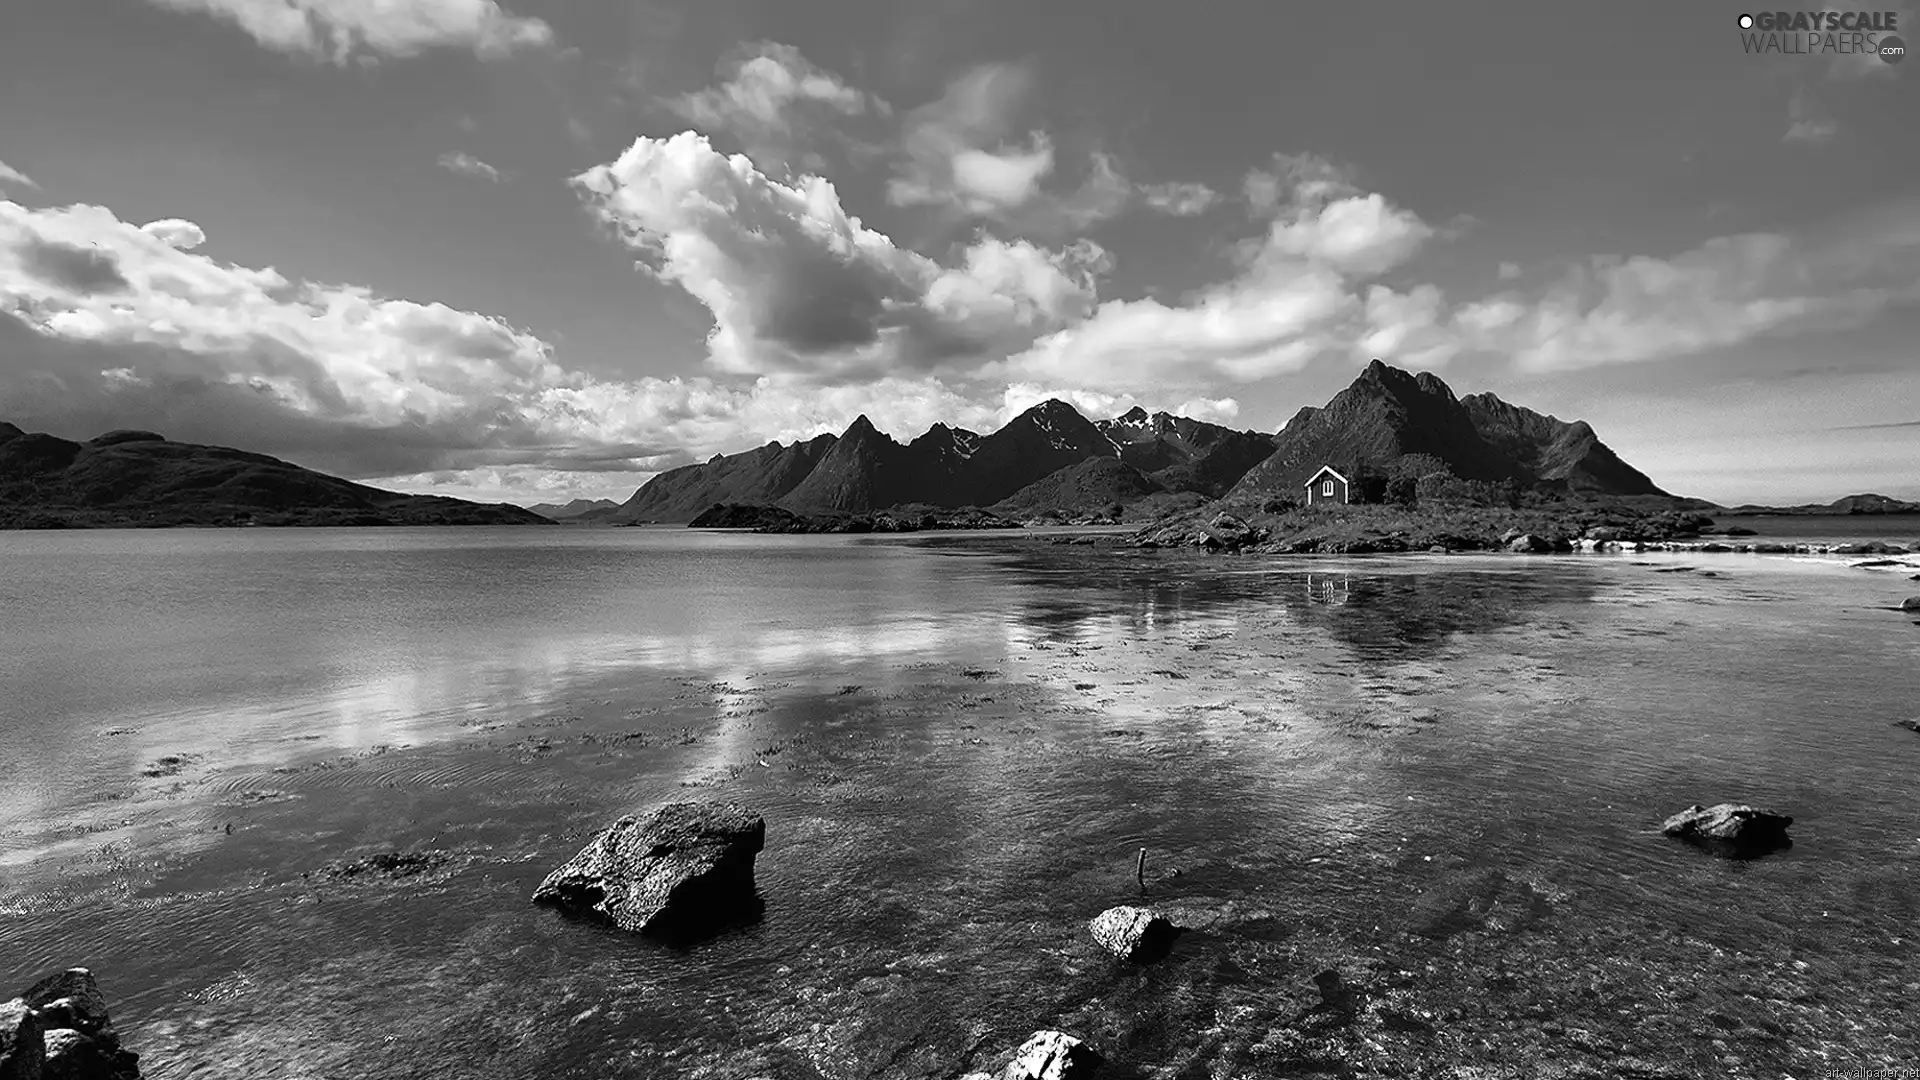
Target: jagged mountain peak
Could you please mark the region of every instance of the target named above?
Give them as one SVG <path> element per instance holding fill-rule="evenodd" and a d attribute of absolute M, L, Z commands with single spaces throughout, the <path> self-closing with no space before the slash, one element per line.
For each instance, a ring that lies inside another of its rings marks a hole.
<path fill-rule="evenodd" d="M 1381 475 L 1402 458 L 1416 455 L 1441 459 L 1455 476 L 1467 480 L 1512 480 L 1531 487 L 1624 495 L 1663 494 L 1646 476 L 1621 461 L 1581 422 L 1569 423 L 1510 404 L 1487 392 L 1458 398 L 1441 378 L 1428 371 L 1416 375 L 1375 360 L 1323 408 L 1302 408 L 1277 437 L 1275 454 L 1241 478 L 1234 491 L 1243 495 L 1297 494 L 1296 487 L 1323 465 Z"/>

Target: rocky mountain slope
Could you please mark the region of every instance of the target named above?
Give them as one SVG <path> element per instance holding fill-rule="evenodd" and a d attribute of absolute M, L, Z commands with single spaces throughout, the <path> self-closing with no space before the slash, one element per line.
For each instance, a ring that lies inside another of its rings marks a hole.
<path fill-rule="evenodd" d="M 1216 498 L 1224 494 L 1250 469 L 1271 455 L 1275 448 L 1273 436 L 1261 432 L 1243 431 L 1163 412 L 1149 413 L 1138 406 L 1121 416 L 1095 424 L 1116 445 L 1121 460 L 1153 479 L 1159 486 L 1171 491 L 1190 491 Z"/>
<path fill-rule="evenodd" d="M 1400 460 L 1416 454 L 1436 459 L 1461 481 L 1512 481 L 1525 488 L 1585 495 L 1666 495 L 1650 479 L 1618 458 L 1583 421 L 1571 423 L 1508 404 L 1490 393 L 1458 399 L 1441 379 L 1431 373 L 1411 374 L 1374 360 L 1354 382 L 1321 408 L 1303 408 L 1274 439 L 1274 454 L 1247 471 L 1227 497 L 1247 501 L 1273 495 L 1297 496 L 1308 477 L 1328 463 L 1350 475 L 1389 473 Z"/>
<path fill-rule="evenodd" d="M 0 423 L 0 528 L 287 525 L 552 524 L 548 519 L 516 506 L 476 503 L 445 497 L 398 494 L 315 472 L 269 456 L 230 448 L 173 442 L 149 431 L 118 431 L 81 443 Z"/>
<path fill-rule="evenodd" d="M 1297 493 L 1307 477 L 1327 463 L 1344 470 L 1384 472 L 1411 456 L 1462 481 L 1509 481 L 1538 491 L 1582 495 L 1666 495 L 1645 476 L 1618 458 L 1584 422 L 1563 422 L 1482 393 L 1459 400 L 1441 379 L 1429 373 L 1414 375 L 1376 361 L 1324 407 L 1302 409 L 1277 436 L 1139 409 L 1096 423 L 1059 399 L 1041 402 L 986 436 L 939 424 L 905 445 L 880 431 L 863 415 L 844 432 L 790 445 L 775 444 L 662 473 L 615 511 L 590 511 L 587 520 L 685 523 L 717 504 L 775 506 L 803 515 L 865 514 L 903 504 L 991 507 L 1002 513 L 1031 518 L 1052 510 L 1073 513 L 1175 494 L 1213 498 Z"/>

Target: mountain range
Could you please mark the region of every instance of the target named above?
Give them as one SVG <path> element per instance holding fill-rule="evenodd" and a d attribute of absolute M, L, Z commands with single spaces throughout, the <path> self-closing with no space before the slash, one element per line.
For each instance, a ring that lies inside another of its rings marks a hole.
<path fill-rule="evenodd" d="M 1413 457 L 1433 468 L 1432 458 L 1460 480 L 1509 481 L 1531 489 L 1575 495 L 1665 496 L 1649 478 L 1623 461 L 1582 421 L 1568 422 L 1505 402 L 1490 392 L 1459 398 L 1431 372 L 1414 375 L 1376 360 L 1325 406 L 1303 408 L 1275 435 L 1135 408 L 1120 416 L 1093 422 L 1058 398 L 1041 402 L 988 435 L 938 424 L 905 445 L 877 430 L 863 414 L 844 432 L 786 445 L 777 443 L 660 473 L 615 511 L 592 511 L 591 517 L 620 523 L 686 522 L 715 504 L 767 505 L 802 514 L 862 514 L 899 505 L 976 506 L 1027 518 L 1051 511 L 1078 513 L 1168 494 L 1257 500 L 1278 493 L 1297 495 L 1307 479 L 1324 465 L 1360 473 L 1383 473 Z"/>
<path fill-rule="evenodd" d="M 544 503 L 533 504 L 525 508 L 536 514 L 557 521 L 568 521 L 597 511 L 608 512 L 618 508 L 620 503 L 611 499 L 596 499 L 576 498 L 564 504 Z"/>
<path fill-rule="evenodd" d="M 269 456 L 230 448 L 174 442 L 147 431 L 116 431 L 81 443 L 0 422 L 0 528 L 119 527 L 258 524 L 294 525 L 550 524 L 545 518 L 518 507 L 385 491 L 309 470 Z"/>

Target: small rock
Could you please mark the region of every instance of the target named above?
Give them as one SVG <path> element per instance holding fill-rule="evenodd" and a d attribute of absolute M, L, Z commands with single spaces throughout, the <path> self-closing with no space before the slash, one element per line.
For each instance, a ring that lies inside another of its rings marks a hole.
<path fill-rule="evenodd" d="M 1786 832 L 1794 818 L 1742 804 L 1722 803 L 1709 808 L 1696 804 L 1667 819 L 1662 828 L 1664 835 L 1689 840 L 1722 854 L 1745 857 L 1761 854 L 1791 844 Z"/>
<path fill-rule="evenodd" d="M 1313 980 L 1320 993 L 1324 1005 L 1335 1008 L 1345 1007 L 1352 1002 L 1352 991 L 1347 987 L 1341 974 L 1336 969 L 1326 969 L 1314 975 Z"/>
<path fill-rule="evenodd" d="M 1080 1080 L 1093 1076 L 1104 1062 L 1103 1058 L 1083 1041 L 1059 1031 L 1044 1030 L 1035 1032 L 1019 1049 L 1003 1071 L 1001 1080 Z"/>
<path fill-rule="evenodd" d="M 1179 932 L 1169 919 L 1149 909 L 1131 906 L 1117 906 L 1101 913 L 1090 922 L 1090 930 L 1096 942 L 1118 957 L 1137 963 L 1148 963 L 1165 958 Z"/>
<path fill-rule="evenodd" d="M 45 1061 L 45 1049 L 42 1028 L 34 1012 L 20 998 L 0 1004 L 0 1080 L 42 1080 Z"/>
<path fill-rule="evenodd" d="M 706 802 L 665 805 L 644 820 L 627 816 L 596 835 L 578 855 L 548 876 L 533 893 L 534 903 L 556 906 L 608 922 L 624 930 L 673 937 L 696 937 L 752 916 L 759 907 L 754 885 L 754 858 L 764 847 L 765 825 L 762 817 L 736 804 Z"/>
<path fill-rule="evenodd" d="M 1916 732 L 1920 732 L 1920 718 L 1915 718 L 1896 721 L 1895 726 Z"/>

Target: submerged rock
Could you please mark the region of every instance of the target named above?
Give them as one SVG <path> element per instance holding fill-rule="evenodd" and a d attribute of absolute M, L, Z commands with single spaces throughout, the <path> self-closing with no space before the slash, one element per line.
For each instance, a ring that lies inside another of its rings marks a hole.
<path fill-rule="evenodd" d="M 1696 804 L 1667 819 L 1662 829 L 1665 835 L 1690 841 L 1720 853 L 1741 856 L 1758 855 L 1791 844 L 1786 832 L 1794 818 L 1742 804 L 1722 803 L 1709 808 Z"/>
<path fill-rule="evenodd" d="M 754 916 L 760 908 L 754 885 L 754 858 L 764 847 L 765 824 L 762 817 L 734 803 L 703 802 L 665 805 L 646 818 L 625 817 L 595 836 L 578 855 L 548 876 L 533 893 L 533 903 L 555 906 L 606 922 L 626 931 L 673 937 L 697 937 Z"/>
<path fill-rule="evenodd" d="M 1104 1062 L 1103 1057 L 1081 1040 L 1059 1031 L 1043 1030 L 1034 1033 L 1017 1051 L 1002 1073 L 1001 1080 L 1083 1080 L 1094 1075 Z"/>
<path fill-rule="evenodd" d="M 1089 924 L 1091 934 L 1100 945 L 1118 957 L 1138 963 L 1150 963 L 1166 957 L 1179 932 L 1173 922 L 1166 917 L 1149 909 L 1131 906 L 1117 906 L 1099 914 Z"/>

